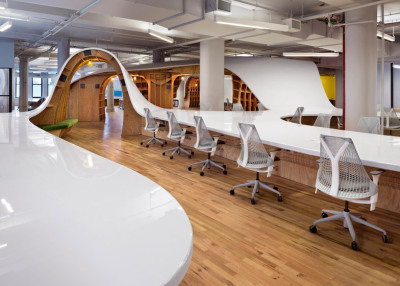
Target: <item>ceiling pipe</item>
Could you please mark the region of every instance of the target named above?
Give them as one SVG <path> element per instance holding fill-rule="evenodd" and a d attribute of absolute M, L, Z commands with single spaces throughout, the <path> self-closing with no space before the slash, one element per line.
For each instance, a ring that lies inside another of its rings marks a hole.
<path fill-rule="evenodd" d="M 182 12 L 176 14 L 159 20 L 152 23 L 154 25 L 156 25 L 174 18 L 179 17 L 185 14 L 186 12 L 186 7 L 185 0 L 182 0 Z"/>
<path fill-rule="evenodd" d="M 56 24 L 57 25 L 42 34 L 37 41 L 36 41 L 23 49 L 22 51 L 18 56 L 22 54 L 27 50 L 33 47 L 40 42 L 44 40 L 50 36 L 52 36 L 56 34 L 69 25 L 87 13 L 89 9 L 100 2 L 102 1 L 100 0 L 96 0 L 83 8 L 83 9 L 77 11 L 69 17 L 60 23 Z"/>
<path fill-rule="evenodd" d="M 295 18 L 302 21 L 307 21 L 309 20 L 321 18 L 327 16 L 325 15 L 334 14 L 338 14 L 354 10 L 356 10 L 369 7 L 372 6 L 376 6 L 382 4 L 393 2 L 396 2 L 396 0 L 382 0 L 374 2 L 373 2 L 360 5 L 353 7 L 337 10 L 324 12 L 319 14 L 313 15 L 307 17 Z"/>

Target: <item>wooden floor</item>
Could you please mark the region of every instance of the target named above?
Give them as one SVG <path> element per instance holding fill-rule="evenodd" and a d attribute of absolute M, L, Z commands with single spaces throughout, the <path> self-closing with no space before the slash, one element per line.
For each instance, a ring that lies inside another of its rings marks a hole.
<path fill-rule="evenodd" d="M 205 153 L 197 152 L 190 160 L 185 156 L 177 156 L 171 161 L 168 156 L 162 156 L 163 149 L 158 145 L 151 145 L 149 149 L 139 145 L 144 136 L 120 136 L 121 126 L 121 111 L 107 115 L 106 123 L 78 123 L 67 136 L 66 140 L 130 168 L 155 181 L 173 195 L 184 208 L 192 224 L 194 237 L 193 254 L 191 265 L 181 285 L 400 285 L 400 215 L 380 210 L 369 212 L 367 206 L 355 206 L 351 209 L 362 213 L 367 220 L 386 229 L 390 238 L 390 244 L 382 243 L 380 232 L 355 224 L 359 251 L 352 251 L 351 246 L 351 237 L 338 221 L 319 225 L 317 234 L 312 234 L 308 229 L 314 220 L 318 219 L 322 208 L 341 210 L 344 204 L 321 193 L 315 195 L 313 189 L 300 184 L 273 176 L 270 181 L 276 183 L 283 196 L 283 202 L 278 202 L 276 195 L 263 190 L 256 196 L 256 206 L 250 203 L 251 189 L 238 189 L 233 197 L 228 193 L 232 186 L 255 178 L 255 173 L 238 167 L 236 162 L 225 160 L 228 170 L 228 175 L 223 175 L 221 171 L 216 169 L 206 170 L 204 178 L 199 175 L 199 169 L 195 167 L 191 172 L 186 169 L 189 164 L 206 158 Z M 173 146 L 174 142 L 169 142 L 167 146 Z"/>

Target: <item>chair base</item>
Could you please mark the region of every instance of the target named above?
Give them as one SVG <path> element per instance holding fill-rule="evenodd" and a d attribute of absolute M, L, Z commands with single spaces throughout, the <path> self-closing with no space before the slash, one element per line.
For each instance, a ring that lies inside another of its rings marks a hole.
<path fill-rule="evenodd" d="M 172 151 L 172 154 L 170 155 L 170 159 L 173 159 L 173 155 L 176 153 L 180 155 L 182 152 L 188 155 L 188 158 L 191 158 L 191 154 L 192 155 L 195 153 L 190 149 L 189 149 L 181 147 L 180 142 L 179 142 L 177 147 L 165 150 L 163 153 L 163 156 L 167 155 L 166 154 L 166 152 Z"/>
<path fill-rule="evenodd" d="M 274 184 L 266 182 L 263 182 L 259 180 L 259 173 L 257 173 L 257 179 L 255 180 L 248 180 L 247 183 L 234 186 L 231 190 L 229 194 L 234 195 L 235 191 L 234 190 L 238 188 L 245 187 L 254 187 L 252 193 L 251 203 L 255 205 L 255 197 L 256 193 L 259 193 L 261 187 L 272 192 L 278 195 L 277 201 L 281 202 L 282 201 L 282 197 L 280 192 L 279 192 L 277 187 Z"/>
<path fill-rule="evenodd" d="M 204 172 L 205 168 L 211 169 L 211 166 L 214 166 L 222 170 L 223 170 L 223 174 L 227 175 L 226 166 L 223 162 L 214 161 L 210 159 L 210 153 L 208 153 L 208 159 L 203 161 L 194 163 L 189 166 L 188 169 L 190 171 L 192 170 L 192 166 L 199 165 L 203 165 L 202 169 L 200 173 L 201 176 L 204 176 Z"/>
<path fill-rule="evenodd" d="M 164 139 L 158 138 L 156 137 L 154 132 L 154 136 L 148 139 L 142 140 L 140 143 L 140 145 L 143 145 L 145 143 L 147 144 L 145 145 L 148 149 L 150 143 L 156 144 L 155 143 L 157 142 L 161 144 L 161 148 L 162 147 L 167 144 L 167 141 L 162 140 Z"/>
<path fill-rule="evenodd" d="M 357 250 L 358 248 L 356 240 L 356 236 L 352 221 L 354 221 L 361 224 L 382 232 L 383 234 L 382 238 L 383 242 L 388 243 L 389 239 L 385 230 L 368 222 L 360 217 L 350 213 L 350 212 L 347 208 L 343 211 L 338 211 L 322 209 L 321 214 L 322 219 L 316 220 L 310 227 L 310 232 L 317 233 L 316 225 L 321 223 L 338 220 L 343 220 L 343 226 L 348 229 L 350 234 L 352 238 L 352 246 L 353 250 Z M 334 216 L 329 216 L 326 214 L 331 214 Z"/>

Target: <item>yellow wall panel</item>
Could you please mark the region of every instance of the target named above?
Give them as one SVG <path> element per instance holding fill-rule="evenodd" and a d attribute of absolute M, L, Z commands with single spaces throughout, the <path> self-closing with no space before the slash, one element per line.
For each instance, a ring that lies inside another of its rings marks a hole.
<path fill-rule="evenodd" d="M 325 92 L 329 100 L 334 100 L 336 99 L 336 95 L 335 76 L 320 76 Z"/>

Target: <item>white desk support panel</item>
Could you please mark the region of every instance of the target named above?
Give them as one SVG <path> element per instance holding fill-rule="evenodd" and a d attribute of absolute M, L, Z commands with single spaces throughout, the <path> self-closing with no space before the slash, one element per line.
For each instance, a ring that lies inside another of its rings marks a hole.
<path fill-rule="evenodd" d="M 30 123 L 29 118 L 43 110 L 43 105 L 38 110 L 22 113 L 0 114 L 0 285 L 60 286 L 117 285 L 121 286 L 142 285 L 178 285 L 183 278 L 190 264 L 192 253 L 193 241 L 191 224 L 184 210 L 168 192 L 149 179 L 125 167 L 78 147 L 48 133 Z"/>

